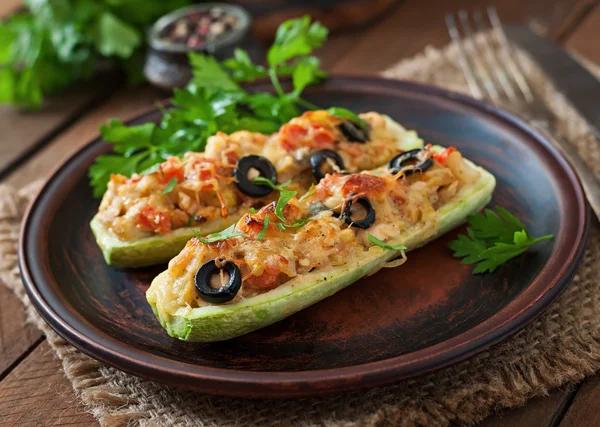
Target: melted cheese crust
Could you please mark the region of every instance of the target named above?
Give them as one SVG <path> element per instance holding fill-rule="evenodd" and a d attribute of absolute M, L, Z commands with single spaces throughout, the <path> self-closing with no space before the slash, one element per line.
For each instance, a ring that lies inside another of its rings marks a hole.
<path fill-rule="evenodd" d="M 254 214 L 246 214 L 236 225 L 236 230 L 248 234 L 204 245 L 198 238 L 191 239 L 181 253 L 169 263 L 167 285 L 150 289 L 159 310 L 172 315 L 181 308 L 194 308 L 209 304 L 199 297 L 195 289 L 194 276 L 203 263 L 216 258 L 232 261 L 239 267 L 243 277 L 242 288 L 232 302 L 271 290 L 293 278 L 315 270 L 346 264 L 362 256 L 374 245 L 368 240 L 367 232 L 385 242 L 399 236 L 402 231 L 425 224 L 433 236 L 437 227 L 436 210 L 451 200 L 461 186 L 475 181 L 480 173 L 464 162 L 460 153 L 452 148 L 441 152 L 427 151 L 426 155 L 434 158 L 433 166 L 424 173 L 415 173 L 407 177 L 400 173 L 394 176 L 387 168 L 373 171 L 346 175 L 337 173 L 327 175 L 305 198 L 291 200 L 283 211 L 285 222 L 275 215 L 275 203 L 271 203 Z M 367 197 L 375 210 L 376 220 L 367 230 L 349 226 L 339 215 L 349 201 L 360 197 Z M 310 222 L 300 227 L 278 228 L 278 223 L 291 224 L 300 219 L 311 217 Z M 268 227 L 263 231 L 267 215 L 269 219 Z M 262 230 L 262 240 L 257 239 Z"/>
<path fill-rule="evenodd" d="M 310 111 L 282 126 L 278 133 L 270 136 L 241 130 L 230 135 L 220 132 L 208 139 L 204 153 L 186 153 L 182 159 L 171 157 L 161 165 L 156 172 L 144 175 L 135 174 L 130 178 L 120 175 L 112 175 L 99 209 L 98 220 L 118 238 L 124 241 L 132 241 L 157 234 L 167 234 L 175 229 L 201 224 L 221 216 L 225 217 L 236 212 L 243 212 L 253 206 L 262 206 L 275 199 L 276 193 L 262 198 L 249 197 L 240 192 L 235 184 L 233 175 L 236 163 L 241 157 L 252 154 L 264 156 L 272 162 L 277 169 L 279 183 L 294 179 L 288 189 L 304 194 L 312 182 L 308 157 L 317 150 L 334 149 L 343 159 L 346 170 L 353 172 L 377 167 L 385 163 L 398 153 L 398 130 L 391 128 L 384 115 L 372 112 L 360 115 L 370 126 L 370 141 L 363 143 L 349 142 L 338 127 L 342 120 L 324 111 Z M 166 194 L 162 194 L 174 179 L 175 187 Z"/>

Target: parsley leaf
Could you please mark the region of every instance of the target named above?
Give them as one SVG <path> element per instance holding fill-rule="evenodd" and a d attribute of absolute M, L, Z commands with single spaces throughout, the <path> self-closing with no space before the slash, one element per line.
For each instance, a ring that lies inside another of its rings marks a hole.
<path fill-rule="evenodd" d="M 366 129 L 367 123 L 355 113 L 350 110 L 340 107 L 332 107 L 327 110 L 328 113 L 332 115 L 343 119 L 347 119 L 358 124 L 361 128 Z"/>
<path fill-rule="evenodd" d="M 250 206 L 249 211 L 252 214 L 256 214 L 258 212 L 255 208 L 251 207 Z"/>
<path fill-rule="evenodd" d="M 267 231 L 269 222 L 269 215 L 266 215 L 264 220 L 263 227 L 259 233 L 258 234 L 256 238 L 258 241 L 262 241 Z"/>
<path fill-rule="evenodd" d="M 457 239 L 448 245 L 454 252 L 454 257 L 463 258 L 462 264 L 476 264 L 473 274 L 495 271 L 499 266 L 523 253 L 536 243 L 554 238 L 551 234 L 536 238 L 532 237 L 527 231 L 522 223 L 505 209 L 501 207 L 496 207 L 496 212 L 486 208 L 485 213 L 478 213 L 468 218 L 469 226 L 467 230 L 467 236 L 459 235 Z"/>
<path fill-rule="evenodd" d="M 387 250 L 391 250 L 398 251 L 405 250 L 408 248 L 404 245 L 399 244 L 397 245 L 390 245 L 382 241 L 371 234 L 367 232 L 367 236 L 369 240 L 369 241 L 375 245 Z"/>
<path fill-rule="evenodd" d="M 108 57 L 115 56 L 122 58 L 127 58 L 133 55 L 134 51 L 141 45 L 142 39 L 142 34 L 135 28 L 120 19 L 112 13 L 107 11 L 101 14 L 98 20 L 96 34 L 93 36 L 96 49 L 103 55 Z"/>
<path fill-rule="evenodd" d="M 299 202 L 301 202 L 305 200 L 313 194 L 315 190 L 314 183 L 311 183 L 310 187 L 304 195 L 300 197 Z"/>
<path fill-rule="evenodd" d="M 294 93 L 298 96 L 307 86 L 319 80 L 318 72 L 319 72 L 320 61 L 316 58 L 312 57 L 311 60 L 299 61 L 292 73 L 292 81 L 294 89 Z"/>
<path fill-rule="evenodd" d="M 246 233 L 235 231 L 235 223 L 229 227 L 219 232 L 210 234 L 204 237 L 205 238 L 200 237 L 198 232 L 196 232 L 196 236 L 201 243 L 206 244 L 229 239 L 229 238 L 240 237 L 249 237 Z"/>
<path fill-rule="evenodd" d="M 310 16 L 305 16 L 301 18 L 289 20 L 281 24 L 276 33 L 274 42 L 267 54 L 267 60 L 270 67 L 274 67 L 283 63 L 292 58 L 309 54 L 315 49 L 321 47 L 328 35 L 328 30 L 318 22 L 311 23 Z"/>
<path fill-rule="evenodd" d="M 232 78 L 237 82 L 246 82 L 255 80 L 259 78 L 265 77 L 269 74 L 264 66 L 254 64 L 245 50 L 238 48 L 234 49 L 234 57 L 223 61 L 222 66 L 231 72 Z"/>
<path fill-rule="evenodd" d="M 293 224 L 289 225 L 287 225 L 287 227 L 294 228 L 302 227 L 313 220 L 312 218 L 308 218 L 304 219 L 296 220 Z"/>
<path fill-rule="evenodd" d="M 273 181 L 268 178 L 259 176 L 260 177 L 255 177 L 252 181 L 254 184 L 266 186 L 274 190 L 282 190 L 284 189 L 291 184 L 292 180 L 289 180 L 284 183 L 280 184 L 275 184 Z"/>
<path fill-rule="evenodd" d="M 275 211 L 275 215 L 281 220 L 285 223 L 286 220 L 283 214 L 283 210 L 284 208 L 292 198 L 296 196 L 297 192 L 295 191 L 284 190 L 280 192 L 280 195 L 276 203 Z"/>
<path fill-rule="evenodd" d="M 162 194 L 165 195 L 171 192 L 175 187 L 178 182 L 177 178 L 173 177 L 169 182 L 163 191 Z"/>
<path fill-rule="evenodd" d="M 214 57 L 203 54 L 191 53 L 189 57 L 193 72 L 193 83 L 198 87 L 202 87 L 216 89 L 220 89 L 226 91 L 233 91 L 238 92 L 242 91 L 232 78 L 222 67 Z"/>
<path fill-rule="evenodd" d="M 130 176 L 138 170 L 138 166 L 143 160 L 144 154 L 140 154 L 127 157 L 112 155 L 104 155 L 97 158 L 95 162 L 90 168 L 88 173 L 93 190 L 94 197 L 101 197 L 103 194 L 110 179 L 110 176 L 113 172 L 122 174 L 126 176 Z"/>

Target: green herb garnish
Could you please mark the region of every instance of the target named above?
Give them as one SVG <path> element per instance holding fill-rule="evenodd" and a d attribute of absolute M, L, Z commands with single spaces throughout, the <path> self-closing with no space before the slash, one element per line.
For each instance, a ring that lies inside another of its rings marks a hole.
<path fill-rule="evenodd" d="M 263 227 L 259 233 L 258 234 L 256 238 L 258 241 L 262 241 L 267 231 L 269 222 L 269 217 L 270 216 L 266 215 L 264 220 Z"/>
<path fill-rule="evenodd" d="M 286 229 L 285 225 L 281 223 L 276 223 L 276 225 L 280 230 L 285 231 Z"/>
<path fill-rule="evenodd" d="M 371 234 L 367 232 L 367 236 L 370 242 L 374 244 L 375 245 L 387 250 L 392 250 L 397 251 L 406 250 L 407 248 L 406 246 L 401 244 L 395 245 L 390 245 L 380 240 Z"/>
<path fill-rule="evenodd" d="M 276 190 L 280 191 L 284 189 L 291 184 L 292 180 L 288 180 L 287 182 L 281 184 L 277 184 L 268 178 L 259 176 L 259 177 L 254 178 L 252 181 L 254 184 L 267 186 L 268 187 L 274 190 Z"/>
<path fill-rule="evenodd" d="M 122 174 L 127 176 L 147 170 L 170 156 L 180 156 L 189 151 L 198 152 L 203 151 L 208 138 L 219 130 L 228 133 L 243 130 L 265 133 L 275 132 L 285 123 L 301 114 L 301 108 L 318 108 L 300 97 L 306 86 L 318 82 L 327 75 L 320 68 L 319 59 L 310 55 L 313 50 L 320 47 L 327 37 L 327 29 L 306 17 L 285 21 L 279 28 L 273 45 L 268 52 L 268 68 L 253 63 L 246 51 L 237 49 L 233 57 L 220 63 L 213 57 L 199 53 L 189 54 L 193 77 L 184 90 L 176 89 L 171 100 L 174 107 L 163 112 L 163 118 L 159 124 L 150 123 L 136 126 L 127 126 L 114 119 L 99 129 L 103 139 L 113 144 L 114 154 L 99 156 L 89 172 L 90 180 L 96 197 L 102 196 L 112 173 Z M 269 76 L 276 93 L 263 92 L 250 93 L 240 86 L 238 82 L 249 82 L 265 76 Z M 279 78 L 291 74 L 293 90 L 284 92 Z"/>
<path fill-rule="evenodd" d="M 278 198 L 275 209 L 275 214 L 281 221 L 285 222 L 286 220 L 283 214 L 283 209 L 292 198 L 296 196 L 297 192 L 295 191 L 284 190 L 280 192 L 279 200 Z"/>
<path fill-rule="evenodd" d="M 254 214 L 256 214 L 258 212 L 254 207 L 250 207 L 249 209 L 249 213 Z"/>
<path fill-rule="evenodd" d="M 144 39 L 147 27 L 164 14 L 192 3 L 188 0 L 150 0 L 138 1 L 102 0 L 25 0 L 27 11 L 15 14 L 0 23 L 0 102 L 31 109 L 39 109 L 45 95 L 59 92 L 79 80 L 88 78 L 107 62 L 120 67 L 128 73 L 131 83 L 143 80 Z"/>
<path fill-rule="evenodd" d="M 495 212 L 487 208 L 484 213 L 479 213 L 468 217 L 469 226 L 467 230 L 467 236 L 460 234 L 457 239 L 448 245 L 454 252 L 455 257 L 464 258 L 461 264 L 477 264 L 473 271 L 474 274 L 494 271 L 498 266 L 523 253 L 536 243 L 554 238 L 551 234 L 536 238 L 530 235 L 523 224 L 517 218 L 501 207 L 497 206 Z"/>
<path fill-rule="evenodd" d="M 293 224 L 289 225 L 287 225 L 287 227 L 294 228 L 302 227 L 313 220 L 312 218 L 308 218 L 304 219 L 296 220 Z"/>
<path fill-rule="evenodd" d="M 173 177 L 169 182 L 163 191 L 162 194 L 165 195 L 171 192 L 175 187 L 178 182 L 177 178 Z"/>
<path fill-rule="evenodd" d="M 299 198 L 299 202 L 302 202 L 313 194 L 315 190 L 314 183 L 311 183 L 311 185 L 305 194 Z"/>
<path fill-rule="evenodd" d="M 367 127 L 367 123 L 355 113 L 350 110 L 344 108 L 338 107 L 332 107 L 327 110 L 328 113 L 332 115 L 343 119 L 347 119 L 358 124 L 361 128 L 366 129 Z"/>
<path fill-rule="evenodd" d="M 209 234 L 203 238 L 200 236 L 198 231 L 196 231 L 196 236 L 200 242 L 206 244 L 229 239 L 229 238 L 240 237 L 247 237 L 249 236 L 245 233 L 240 232 L 235 230 L 235 223 L 228 228 L 216 233 Z"/>

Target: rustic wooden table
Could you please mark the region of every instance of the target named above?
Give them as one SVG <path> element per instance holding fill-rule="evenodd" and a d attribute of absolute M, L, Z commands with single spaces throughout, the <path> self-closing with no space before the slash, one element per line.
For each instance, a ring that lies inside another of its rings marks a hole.
<path fill-rule="evenodd" d="M 108 74 L 81 85 L 62 96 L 51 99 L 40 113 L 21 113 L 4 106 L 0 106 L 0 182 L 20 186 L 46 175 L 80 146 L 96 135 L 99 124 L 110 118 L 126 116 L 166 95 L 150 87 L 128 88 L 118 76 Z M 34 426 L 99 425 L 77 399 L 44 337 L 34 326 L 26 324 L 21 304 L 6 287 L 0 285 L 0 426 Z M 444 12 L 485 7 L 491 1 L 463 0 L 407 0 L 371 26 L 359 30 L 333 35 L 320 54 L 327 68 L 333 72 L 358 73 L 377 73 L 401 59 L 417 54 L 427 45 L 441 46 L 448 42 L 444 21 Z M 494 0 L 503 22 L 528 22 L 562 45 L 600 63 L 600 0 Z M 485 421 L 484 426 L 587 426 L 600 425 L 600 413 L 595 405 L 600 401 L 600 373 L 583 381 L 578 385 L 556 390 L 548 396 L 531 400 L 523 407 L 503 412 Z M 6 15 L 19 6 L 21 0 L 1 0 L 0 16 Z"/>

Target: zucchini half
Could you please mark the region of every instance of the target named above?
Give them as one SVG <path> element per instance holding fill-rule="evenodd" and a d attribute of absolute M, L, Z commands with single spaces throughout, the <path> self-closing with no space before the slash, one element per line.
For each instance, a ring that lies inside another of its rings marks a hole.
<path fill-rule="evenodd" d="M 272 324 L 325 298 L 332 295 L 361 278 L 377 271 L 388 261 L 398 256 L 401 252 L 386 250 L 374 245 L 363 259 L 356 261 L 351 264 L 313 272 L 299 276 L 268 292 L 231 304 L 205 306 L 191 309 L 187 307 L 180 308 L 172 315 L 161 313 L 152 297 L 152 293 L 147 291 L 147 299 L 160 323 L 172 337 L 191 342 L 211 342 L 225 340 L 239 336 Z M 468 163 L 480 172 L 479 180 L 471 185 L 461 188 L 451 201 L 437 211 L 438 218 L 437 224 L 426 224 L 421 227 L 409 229 L 388 243 L 392 245 L 403 244 L 411 250 L 422 246 L 464 222 L 468 216 L 478 212 L 489 203 L 496 182 L 494 176 L 482 168 Z M 170 279 L 166 271 L 157 276 L 153 281 L 151 287 L 160 287 Z"/>
<path fill-rule="evenodd" d="M 231 215 L 227 218 L 217 218 L 199 226 L 181 228 L 165 235 L 156 235 L 132 241 L 124 241 L 119 239 L 106 227 L 102 224 L 97 215 L 93 218 L 90 225 L 96 240 L 101 249 L 106 263 L 116 267 L 141 267 L 165 263 L 178 254 L 185 246 L 188 240 L 197 234 L 205 235 L 220 231 L 237 222 L 245 212 Z M 388 116 L 384 115 L 387 127 L 397 136 L 397 145 L 400 150 L 406 151 L 416 148 L 422 148 L 424 144 L 415 131 L 408 131 Z"/>

